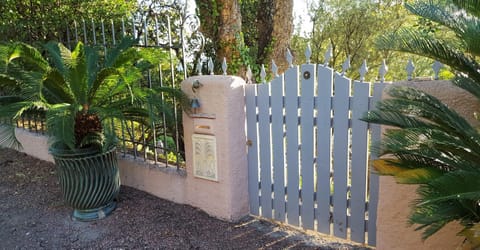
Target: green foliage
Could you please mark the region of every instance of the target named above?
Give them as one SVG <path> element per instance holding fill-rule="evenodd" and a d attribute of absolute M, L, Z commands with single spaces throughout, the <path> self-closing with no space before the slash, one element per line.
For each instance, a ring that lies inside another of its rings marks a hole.
<path fill-rule="evenodd" d="M 123 1 L 117 0 L 113 1 L 93 0 L 86 1 L 70 0 L 55 1 L 47 0 L 32 0 L 28 1 L 22 0 L 3 0 L 0 6 L 0 32 L 2 35 L 1 40 L 7 41 L 40 42 L 48 41 L 60 37 L 65 37 L 66 27 L 68 26 L 72 27 L 73 21 L 81 22 L 82 19 L 88 20 L 92 19 L 101 20 L 117 20 L 128 15 L 136 10 L 136 0 Z"/>
<path fill-rule="evenodd" d="M 142 74 L 142 70 L 148 69 L 138 49 L 131 47 L 136 42 L 132 39 L 126 38 L 109 51 L 109 55 L 105 57 L 103 49 L 85 46 L 81 42 L 71 51 L 61 44 L 51 42 L 44 46 L 46 58 L 41 57 L 41 52 L 28 45 L 21 43 L 4 44 L 0 46 L 0 80 L 0 86 L 7 94 L 1 98 L 0 117 L 3 146 L 19 147 L 18 141 L 13 134 L 6 134 L 20 118 L 22 113 L 32 109 L 41 109 L 46 110 L 47 128 L 53 143 L 73 149 L 82 146 L 75 142 L 75 134 L 74 130 L 75 118 L 79 112 L 94 114 L 99 117 L 103 125 L 103 136 L 92 134 L 86 137 L 84 143 L 99 141 L 102 139 L 101 146 L 107 146 L 107 142 L 102 138 L 111 138 L 113 134 L 113 128 L 109 124 L 113 119 L 125 123 L 132 121 L 148 128 L 161 120 L 161 114 L 170 114 L 173 107 L 163 102 L 164 96 L 176 97 L 178 102 L 186 106 L 188 101 L 184 94 L 179 90 L 166 87 L 144 88 L 139 84 Z"/>
<path fill-rule="evenodd" d="M 328 65 L 338 71 L 342 71 L 342 64 L 349 55 L 351 60 L 351 67 L 347 74 L 351 78 L 358 79 L 359 75 L 358 71 L 364 59 L 367 63 L 370 69 L 366 76 L 366 81 L 375 81 L 378 75 L 378 70 L 384 58 L 389 68 L 386 80 L 389 81 L 407 79 L 407 74 L 405 68 L 409 59 L 415 61 L 415 76 L 427 76 L 432 75 L 431 67 L 433 60 L 417 57 L 375 47 L 375 39 L 389 29 L 394 30 L 405 24 L 416 25 L 416 20 L 402 7 L 401 2 L 393 0 L 376 2 L 368 1 L 346 1 L 326 0 L 321 2 L 316 6 L 312 6 L 310 15 L 314 25 L 312 31 L 306 35 L 297 34 L 293 36 L 291 45 L 297 65 L 305 62 L 304 50 L 309 42 L 312 50 L 311 62 L 323 63 L 325 51 L 332 45 L 332 58 Z"/>
<path fill-rule="evenodd" d="M 428 238 L 452 220 L 460 222 L 464 227 L 460 234 L 466 236 L 475 248 L 480 246 L 478 227 L 480 220 L 480 140 L 479 130 L 453 110 L 431 95 L 415 89 L 403 87 L 394 87 L 389 89 L 390 99 L 384 100 L 378 104 L 377 110 L 369 112 L 364 120 L 370 122 L 393 126 L 399 128 L 388 130 L 378 152 L 387 158 L 375 162 L 374 166 L 378 173 L 395 176 L 399 183 L 411 183 L 420 184 L 417 190 L 419 198 L 414 202 L 409 220 L 413 224 L 418 225 L 416 230 L 423 230 L 423 237 Z M 480 99 L 480 66 L 476 60 L 480 54 L 477 38 L 480 36 L 479 15 L 480 6 L 477 1 L 420 1 L 406 5 L 407 9 L 417 15 L 436 24 L 442 32 L 424 32 L 415 27 L 406 27 L 382 36 L 377 43 L 380 48 L 407 52 L 429 57 L 447 64 L 456 71 L 454 83 Z M 449 32 L 456 35 L 452 37 Z"/>

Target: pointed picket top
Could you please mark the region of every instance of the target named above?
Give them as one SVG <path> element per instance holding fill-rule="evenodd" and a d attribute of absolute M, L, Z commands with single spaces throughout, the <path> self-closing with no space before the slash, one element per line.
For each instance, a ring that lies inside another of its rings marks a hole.
<path fill-rule="evenodd" d="M 223 58 L 222 67 L 223 75 L 227 75 L 227 62 L 225 57 Z"/>
<path fill-rule="evenodd" d="M 407 80 L 409 80 L 409 81 L 413 79 L 413 75 L 415 68 L 415 66 L 412 60 L 413 59 L 409 59 L 406 67 L 407 75 Z"/>
<path fill-rule="evenodd" d="M 273 59 L 272 58 L 272 63 L 271 67 L 272 73 L 274 76 L 274 77 L 278 77 L 279 76 L 278 71 L 278 67 L 275 63 Z"/>
<path fill-rule="evenodd" d="M 365 76 L 367 72 L 368 74 L 368 70 L 367 61 L 365 60 L 363 60 L 363 62 L 359 70 L 360 76 L 360 80 L 362 83 L 365 79 Z"/>
<path fill-rule="evenodd" d="M 351 66 L 350 63 L 350 56 L 348 56 L 344 63 L 342 65 L 342 71 L 341 75 L 344 76 L 346 72 L 350 67 Z"/>
<path fill-rule="evenodd" d="M 310 64 L 310 58 L 312 53 L 310 45 L 310 43 L 308 43 L 305 51 L 306 63 L 309 64 Z"/>
<path fill-rule="evenodd" d="M 210 74 L 210 75 L 214 75 L 214 66 L 212 58 L 210 57 L 208 61 L 208 65 L 206 66 L 208 66 L 208 70 Z"/>
<path fill-rule="evenodd" d="M 435 61 L 432 66 L 432 68 L 434 72 L 434 79 L 437 80 L 439 79 L 439 75 L 440 71 L 443 67 L 443 64 L 438 61 Z"/>
<path fill-rule="evenodd" d="M 388 71 L 388 67 L 386 63 L 385 59 L 383 59 L 382 63 L 379 69 L 379 75 L 381 84 L 382 83 L 385 81 L 385 75 L 386 75 Z"/>
<path fill-rule="evenodd" d="M 251 70 L 250 65 L 247 66 L 246 77 L 246 83 L 249 84 L 253 83 L 252 79 L 253 75 L 253 74 Z"/>
<path fill-rule="evenodd" d="M 266 71 L 264 65 L 262 64 L 261 68 L 261 72 L 260 74 L 262 83 L 266 83 Z"/>
<path fill-rule="evenodd" d="M 199 57 L 197 64 L 197 75 L 202 75 L 202 69 L 203 63 L 202 65 L 202 61 Z"/>
<path fill-rule="evenodd" d="M 328 66 L 329 64 L 329 62 L 333 55 L 332 49 L 332 45 L 329 45 L 325 53 L 324 58 L 325 56 L 324 62 L 324 66 Z"/>
<path fill-rule="evenodd" d="M 294 67 L 293 66 L 293 57 L 289 49 L 287 47 L 286 55 L 286 59 L 288 63 L 290 68 Z"/>

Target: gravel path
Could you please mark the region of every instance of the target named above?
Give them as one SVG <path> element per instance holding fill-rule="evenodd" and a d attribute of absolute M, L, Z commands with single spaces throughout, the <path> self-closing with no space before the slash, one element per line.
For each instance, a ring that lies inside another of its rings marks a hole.
<path fill-rule="evenodd" d="M 93 222 L 80 222 L 71 220 L 72 209 L 63 204 L 59 187 L 55 174 L 55 166 L 51 163 L 45 162 L 16 151 L 8 149 L 0 149 L 0 249 L 75 249 L 80 248 L 103 249 L 261 249 L 368 249 L 368 248 L 337 242 L 328 237 L 309 234 L 287 227 L 250 217 L 236 223 L 225 222 L 214 218 L 191 206 L 176 204 L 126 186 L 122 185 L 117 209 L 107 218 Z"/>

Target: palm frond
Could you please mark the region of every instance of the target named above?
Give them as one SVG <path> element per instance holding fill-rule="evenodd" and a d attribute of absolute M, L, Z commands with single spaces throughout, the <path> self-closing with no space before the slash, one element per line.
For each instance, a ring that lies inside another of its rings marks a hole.
<path fill-rule="evenodd" d="M 456 34 L 465 45 L 466 47 L 466 51 L 475 55 L 480 55 L 480 47 L 477 38 L 480 33 L 480 20 L 474 16 L 466 15 L 463 12 L 459 12 L 457 8 L 450 4 L 442 5 L 430 1 L 418 1 L 411 4 L 405 4 L 405 7 L 414 14 L 420 16 L 449 28 L 456 33 Z"/>
<path fill-rule="evenodd" d="M 440 170 L 434 168 L 428 167 L 424 167 L 426 168 L 417 168 L 404 171 L 401 172 L 395 175 L 395 179 L 398 183 L 407 184 L 422 184 L 427 183 L 433 179 L 440 177 L 444 172 Z"/>
<path fill-rule="evenodd" d="M 21 118 L 23 113 L 34 105 L 32 102 L 21 99 L 18 97 L 6 96 L 1 98 L 0 99 L 0 103 L 4 103 L 0 107 L 0 145 L 17 149 L 21 149 L 21 145 L 15 135 L 15 122 Z"/>
<path fill-rule="evenodd" d="M 452 171 L 446 173 L 440 177 L 429 182 L 428 185 L 429 191 L 427 192 L 428 196 L 417 205 L 424 205 L 440 201 L 453 200 L 469 200 L 476 201 L 480 200 L 480 169 L 476 168 L 476 169 Z M 455 185 L 455 183 L 462 183 L 462 185 Z M 478 214 L 478 218 L 480 221 L 480 214 Z"/>
<path fill-rule="evenodd" d="M 11 121 L 15 121 L 21 118 L 22 114 L 33 106 L 33 104 L 31 101 L 27 101 L 21 100 L 23 101 L 18 101 L 10 103 L 0 106 L 0 120 L 5 119 Z"/>
<path fill-rule="evenodd" d="M 377 174 L 394 176 L 396 181 L 403 184 L 422 184 L 427 183 L 433 179 L 441 176 L 445 172 L 438 169 L 430 166 L 422 167 L 413 166 L 403 167 L 404 163 L 399 161 L 396 159 L 390 158 L 388 159 L 380 159 L 373 161 L 373 166 Z"/>
<path fill-rule="evenodd" d="M 17 64 L 17 62 L 10 62 L 4 70 L 3 73 L 0 73 L 0 87 L 5 91 L 12 95 L 20 95 L 26 99 L 33 100 L 38 100 L 40 97 L 40 91 L 42 84 L 43 72 L 35 70 L 29 70 L 24 67 Z M 19 61 L 24 59 L 17 58 L 17 59 L 13 61 Z"/>
<path fill-rule="evenodd" d="M 426 239 L 434 234 L 450 222 L 459 219 L 458 216 L 451 216 L 454 215 L 461 215 L 465 211 L 460 207 L 449 204 L 442 204 L 438 205 L 436 204 L 435 206 L 423 207 L 416 209 L 414 213 L 409 217 L 409 223 L 419 225 L 414 230 L 423 230 L 422 234 L 422 238 Z"/>
<path fill-rule="evenodd" d="M 424 92 L 413 88 L 392 88 L 387 91 L 395 99 L 391 99 L 393 104 L 389 108 L 406 111 L 403 113 L 413 111 L 418 113 L 412 114 L 432 122 L 438 125 L 439 129 L 448 133 L 452 133 L 467 142 L 471 142 L 471 147 L 477 147 L 480 143 L 480 136 L 477 130 L 465 119 L 454 110 L 450 108 L 435 97 Z M 390 99 L 384 102 L 389 103 Z"/>
<path fill-rule="evenodd" d="M 94 47 L 86 46 L 84 47 L 86 59 L 86 72 L 88 72 L 87 78 L 87 83 L 88 89 L 92 88 L 92 86 L 94 83 L 97 77 L 98 72 L 100 69 L 99 65 L 98 65 L 100 60 L 99 57 L 98 48 Z"/>
<path fill-rule="evenodd" d="M 93 147 L 101 149 L 103 146 L 105 141 L 105 137 L 103 133 L 99 132 L 93 132 L 88 134 L 82 139 L 82 141 L 76 146 L 81 148 L 86 147 Z"/>
<path fill-rule="evenodd" d="M 393 126 L 401 128 L 420 127 L 428 127 L 428 123 L 414 117 L 391 111 L 382 110 L 382 111 L 377 110 L 373 110 L 366 113 L 362 120 L 367 122 L 380 124 L 389 126 Z"/>
<path fill-rule="evenodd" d="M 48 58 L 50 59 L 50 62 L 53 66 L 55 68 L 65 77 L 67 76 L 67 68 L 65 64 L 65 58 L 71 58 L 71 52 L 63 46 L 60 46 L 60 44 L 55 42 L 50 42 L 43 46 L 48 54 Z"/>
<path fill-rule="evenodd" d="M 65 103 L 75 103 L 75 98 L 72 93 L 65 80 L 59 71 L 54 68 L 47 73 L 43 82 L 43 86 L 42 93 L 44 97 L 48 102 L 52 104 Z"/>
<path fill-rule="evenodd" d="M 454 45 L 450 44 L 444 40 L 436 38 L 430 35 L 424 34 L 419 31 L 403 28 L 395 32 L 389 33 L 379 37 L 376 41 L 377 48 L 384 50 L 393 50 L 415 54 L 428 57 L 439 61 L 450 66 L 456 70 L 463 72 L 480 83 L 480 74 L 477 70 L 479 67 L 478 63 L 472 58 L 468 57 Z"/>
<path fill-rule="evenodd" d="M 69 84 L 71 90 L 76 99 L 76 102 L 80 104 L 87 104 L 88 82 L 87 61 L 85 53 L 85 47 L 80 41 L 72 52 L 70 58 L 64 58 L 66 64 L 68 68 L 68 75 L 67 80 Z M 61 44 L 60 47 L 64 47 Z"/>
<path fill-rule="evenodd" d="M 454 78 L 453 83 L 456 85 L 470 93 L 474 96 L 479 100 L 480 100 L 480 82 L 477 82 L 470 78 L 463 75 L 458 75 Z"/>
<path fill-rule="evenodd" d="M 138 56 L 136 50 L 132 48 L 136 41 L 130 37 L 124 37 L 113 49 L 109 50 L 109 54 L 108 52 L 105 62 L 105 66 L 108 67 L 118 67 L 122 65 L 126 62 L 136 61 L 134 60 L 138 59 Z"/>
<path fill-rule="evenodd" d="M 76 148 L 75 147 L 75 143 L 74 128 L 76 108 L 72 105 L 68 104 L 57 104 L 49 107 L 46 117 L 47 117 L 46 126 L 47 124 L 47 130 L 50 135 L 51 143 L 60 143 L 72 149 Z"/>
<path fill-rule="evenodd" d="M 442 25 L 449 28 L 455 32 L 455 33 L 460 34 L 465 30 L 466 23 L 463 17 L 454 17 L 454 11 L 450 5 L 444 4 L 440 5 L 431 1 L 417 1 L 412 3 L 406 3 L 405 8 L 413 14 L 424 18 Z"/>
<path fill-rule="evenodd" d="M 457 136 L 470 142 L 477 147 L 480 143 L 480 136 L 475 128 L 470 125 L 465 119 L 456 112 L 444 104 L 436 98 L 424 92 L 417 89 L 399 86 L 394 86 L 386 90 L 389 95 L 394 98 L 385 100 L 377 104 L 377 111 L 370 112 L 362 119 L 369 122 L 380 123 L 380 124 L 397 126 L 401 128 L 430 127 L 435 127 L 446 132 L 455 134 Z"/>
<path fill-rule="evenodd" d="M 48 70 L 49 66 L 48 61 L 45 60 L 40 52 L 34 47 L 24 43 L 13 43 L 11 53 L 9 56 L 9 64 L 17 60 L 21 60 L 23 64 L 24 69 L 33 71 L 42 72 Z"/>
<path fill-rule="evenodd" d="M 2 146 L 15 149 L 17 150 L 21 150 L 22 146 L 19 140 L 16 138 L 15 133 L 16 126 L 13 124 L 0 123 L 0 146 Z"/>
<path fill-rule="evenodd" d="M 21 71 L 23 72 L 18 72 L 17 80 L 21 80 L 21 87 L 19 91 L 19 94 L 25 98 L 25 99 L 33 101 L 39 100 L 41 97 L 42 82 L 43 74 L 38 72 L 30 71 Z"/>
<path fill-rule="evenodd" d="M 478 18 L 480 18 L 480 1 L 476 0 L 453 0 L 453 3 L 459 7 L 466 10 L 469 13 L 477 17 Z"/>
<path fill-rule="evenodd" d="M 407 150 L 415 150 L 420 149 L 423 147 L 437 150 L 443 154 L 449 153 L 457 157 L 474 162 L 480 162 L 480 153 L 475 150 L 480 147 L 480 145 L 474 141 L 464 139 L 469 135 L 457 136 L 447 131 L 446 131 L 432 127 L 421 128 L 423 127 L 403 129 L 395 129 L 389 130 L 384 134 L 387 138 L 385 142 L 382 146 L 386 146 L 389 152 L 402 149 Z"/>
<path fill-rule="evenodd" d="M 14 78 L 12 76 L 0 73 L 0 89 L 1 89 L 5 92 L 7 92 L 11 94 L 13 94 L 19 90 L 18 81 Z"/>
<path fill-rule="evenodd" d="M 471 171 L 454 171 L 446 173 L 442 176 L 434 179 L 427 184 L 421 185 L 417 191 L 419 198 L 414 202 L 415 209 L 410 218 L 410 222 L 421 225 L 418 229 L 425 229 L 423 237 L 425 238 L 429 237 L 447 223 L 454 220 L 459 220 L 467 225 L 471 223 L 480 221 L 480 208 L 478 202 L 480 195 L 480 172 L 478 168 Z"/>
<path fill-rule="evenodd" d="M 113 93 L 109 88 L 115 84 L 118 80 L 119 73 L 116 68 L 105 68 L 99 71 L 89 89 L 88 93 L 87 98 L 88 103 L 92 103 L 93 104 L 95 100 L 99 100 L 104 101 L 110 99 Z M 101 87 L 103 91 L 103 96 L 97 98 L 97 93 Z"/>

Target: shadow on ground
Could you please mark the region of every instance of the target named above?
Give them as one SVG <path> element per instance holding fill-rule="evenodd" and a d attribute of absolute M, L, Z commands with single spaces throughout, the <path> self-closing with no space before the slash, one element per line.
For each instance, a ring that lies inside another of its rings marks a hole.
<path fill-rule="evenodd" d="M 72 209 L 63 204 L 59 187 L 55 174 L 55 168 L 53 164 L 37 159 L 16 151 L 7 149 L 0 149 L 0 214 L 0 241 L 3 249 L 51 249 L 74 248 L 116 248 L 137 249 L 141 248 L 180 249 L 349 249 L 368 249 L 368 248 L 332 241 L 331 237 L 322 237 L 318 235 L 308 235 L 301 231 L 248 216 L 237 223 L 225 222 L 212 217 L 200 210 L 190 206 L 177 204 L 161 199 L 144 192 L 122 185 L 117 208 L 108 218 L 88 223 L 71 220 Z"/>

